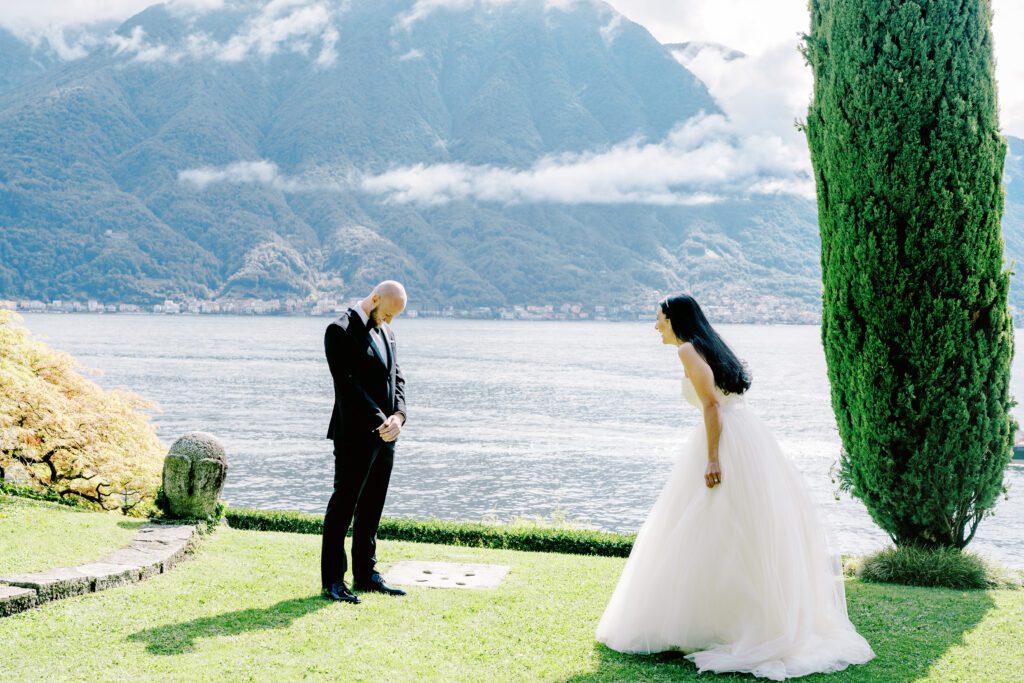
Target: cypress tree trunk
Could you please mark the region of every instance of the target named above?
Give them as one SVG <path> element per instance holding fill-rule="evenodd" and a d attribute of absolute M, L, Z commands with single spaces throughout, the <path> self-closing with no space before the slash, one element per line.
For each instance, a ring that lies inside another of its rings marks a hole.
<path fill-rule="evenodd" d="M 844 487 L 863 501 L 874 520 L 899 545 L 965 547 L 985 515 L 995 504 L 1011 454 L 1015 428 L 1008 391 L 1014 332 L 1007 304 L 1009 272 L 1004 270 L 1000 224 L 1003 207 L 1002 178 L 1006 145 L 998 126 L 989 0 L 811 0 L 811 32 L 805 40 L 805 55 L 814 72 L 815 85 L 806 128 L 816 178 L 822 251 L 823 297 L 822 336 L 839 432 L 842 440 L 841 479 Z"/>

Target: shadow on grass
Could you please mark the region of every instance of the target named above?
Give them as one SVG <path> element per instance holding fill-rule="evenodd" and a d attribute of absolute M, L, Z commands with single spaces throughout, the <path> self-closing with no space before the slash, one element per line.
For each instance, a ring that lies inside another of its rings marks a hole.
<path fill-rule="evenodd" d="M 876 654 L 875 660 L 836 673 L 815 675 L 800 678 L 800 682 L 878 681 L 914 680 L 927 675 L 932 666 L 950 649 L 964 643 L 964 636 L 975 628 L 996 603 L 988 592 L 909 587 L 857 582 L 847 585 L 850 617 L 859 632 L 868 640 Z M 696 667 L 677 652 L 648 655 L 621 654 L 595 642 L 596 668 L 561 680 L 565 683 L 592 683 L 600 681 L 662 681 L 699 680 Z M 715 681 L 756 680 L 748 674 L 714 675 Z"/>
<path fill-rule="evenodd" d="M 594 648 L 598 661 L 597 669 L 563 679 L 564 683 L 588 682 L 637 681 L 682 681 L 696 679 L 698 673 L 694 664 L 685 659 L 684 653 L 675 651 L 646 655 L 623 654 L 615 651 L 601 644 L 595 644 Z"/>
<path fill-rule="evenodd" d="M 252 631 L 287 628 L 298 618 L 328 606 L 330 602 L 318 594 L 313 596 L 283 601 L 266 608 L 241 610 L 193 620 L 188 622 L 164 625 L 134 633 L 128 636 L 129 641 L 146 643 L 147 651 L 152 654 L 163 655 L 174 655 L 194 651 L 196 639 L 236 635 Z"/>

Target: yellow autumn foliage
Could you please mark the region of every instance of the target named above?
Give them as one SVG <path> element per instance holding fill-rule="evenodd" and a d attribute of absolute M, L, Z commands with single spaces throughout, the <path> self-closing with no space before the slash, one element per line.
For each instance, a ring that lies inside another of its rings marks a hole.
<path fill-rule="evenodd" d="M 79 364 L 70 355 L 50 348 L 21 326 L 21 317 L 8 311 L 0 311 L 0 479 L 82 501 L 107 510 L 139 511 L 139 505 L 153 499 L 159 486 L 163 456 L 166 452 L 146 411 L 154 406 L 134 394 L 120 390 L 106 391 L 82 375 Z"/>

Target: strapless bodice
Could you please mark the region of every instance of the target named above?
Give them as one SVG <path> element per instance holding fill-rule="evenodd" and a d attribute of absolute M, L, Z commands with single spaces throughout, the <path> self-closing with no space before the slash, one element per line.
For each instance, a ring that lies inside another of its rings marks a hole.
<path fill-rule="evenodd" d="M 745 403 L 744 395 L 740 394 L 725 394 L 717 385 L 714 390 L 718 398 L 720 406 L 726 408 L 744 407 Z M 702 403 L 690 378 L 684 375 L 682 382 L 682 390 L 684 399 L 692 405 L 698 408 L 702 408 Z"/>

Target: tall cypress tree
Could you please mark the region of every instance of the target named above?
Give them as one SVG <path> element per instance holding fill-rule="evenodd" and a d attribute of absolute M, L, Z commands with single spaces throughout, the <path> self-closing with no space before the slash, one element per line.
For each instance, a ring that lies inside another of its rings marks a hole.
<path fill-rule="evenodd" d="M 823 281 L 823 340 L 835 414 L 842 443 L 841 480 L 897 545 L 964 548 L 1000 493 L 1016 427 L 1008 411 L 1013 404 L 1008 393 L 1014 333 L 1007 303 L 1010 272 L 1004 270 L 1000 224 L 1003 207 L 1002 177 L 1006 143 L 999 134 L 989 0 L 811 0 L 811 31 L 805 41 L 805 55 L 815 74 L 814 94 L 806 125 L 817 186 Z"/>

